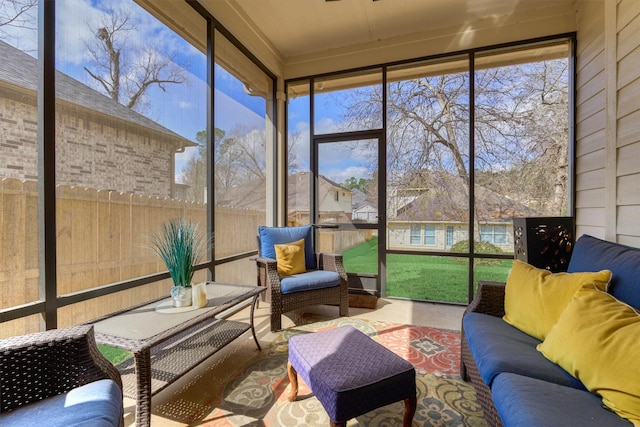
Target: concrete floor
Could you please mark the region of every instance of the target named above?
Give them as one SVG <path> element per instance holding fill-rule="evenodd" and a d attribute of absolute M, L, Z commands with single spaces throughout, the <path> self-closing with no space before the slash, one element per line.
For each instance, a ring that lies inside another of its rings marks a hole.
<path fill-rule="evenodd" d="M 170 386 L 152 398 L 152 427 L 168 427 L 198 425 L 181 423 L 160 414 L 165 413 L 175 413 L 179 415 L 171 418 L 180 419 L 179 412 L 190 406 L 197 405 L 200 401 L 202 406 L 206 406 L 206 396 L 211 388 L 216 386 L 217 379 L 222 373 L 235 371 L 242 364 L 248 364 L 259 354 L 249 331 Z M 350 307 L 350 316 L 366 320 L 381 321 L 392 323 L 423 325 L 452 330 L 459 330 L 465 307 L 394 299 L 379 299 L 375 309 Z M 269 315 L 269 305 L 261 302 L 254 315 L 256 333 L 264 351 L 271 344 L 278 334 L 270 332 Z M 331 306 L 317 306 L 305 310 L 306 313 L 314 313 L 336 318 L 339 308 Z M 125 397 L 125 426 L 134 426 L 135 401 Z M 248 307 L 230 317 L 235 320 L 248 321 L 250 312 Z M 286 316 L 282 316 L 283 328 L 294 326 L 293 321 Z M 207 425 L 213 421 L 205 417 Z M 223 377 L 220 382 L 227 381 Z"/>

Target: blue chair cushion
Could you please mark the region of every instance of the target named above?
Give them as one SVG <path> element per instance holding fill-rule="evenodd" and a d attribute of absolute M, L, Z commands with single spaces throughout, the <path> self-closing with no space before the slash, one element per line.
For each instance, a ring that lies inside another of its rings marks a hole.
<path fill-rule="evenodd" d="M 464 334 L 483 381 L 490 387 L 496 376 L 504 372 L 513 373 L 544 380 L 549 382 L 584 390 L 584 385 L 559 366 L 545 358 L 535 347 L 542 341 L 530 336 L 505 322 L 501 317 L 472 312 L 466 314 L 463 318 Z"/>
<path fill-rule="evenodd" d="M 273 227 L 259 226 L 258 230 L 260 245 L 259 249 L 261 257 L 276 259 L 276 255 L 274 245 L 288 243 L 304 239 L 305 249 L 305 265 L 307 270 L 312 270 L 317 267 L 316 258 L 312 238 L 312 225 L 293 227 Z"/>
<path fill-rule="evenodd" d="M 123 402 L 120 390 L 116 383 L 108 379 L 104 379 L 73 389 L 67 393 L 52 397 L 29 404 L 12 411 L 0 413 L 0 425 L 4 427 L 42 426 L 53 427 L 87 426 L 98 427 L 120 426 L 123 415 Z"/>
<path fill-rule="evenodd" d="M 568 267 L 568 272 L 591 272 L 607 269 L 612 271 L 612 277 L 609 286 L 608 292 L 618 299 L 640 310 L 640 249 L 631 247 L 616 243 L 602 240 L 588 235 L 583 235 L 576 242 Z"/>
<path fill-rule="evenodd" d="M 497 411 L 505 426 L 516 427 L 562 427 L 569 426 L 592 427 L 630 427 L 631 424 L 611 411 L 603 409 L 601 398 L 589 392 L 559 385 L 536 379 L 509 373 L 503 373 L 496 377 L 491 388 L 493 400 Z"/>
<path fill-rule="evenodd" d="M 340 276 L 337 272 L 321 270 L 313 270 L 304 273 L 287 276 L 281 278 L 281 294 L 287 294 L 302 291 L 326 288 L 340 285 Z"/>

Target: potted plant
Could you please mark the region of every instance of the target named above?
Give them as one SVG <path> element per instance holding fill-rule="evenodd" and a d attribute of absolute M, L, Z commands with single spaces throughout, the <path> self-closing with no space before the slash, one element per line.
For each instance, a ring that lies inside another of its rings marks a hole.
<path fill-rule="evenodd" d="M 174 307 L 183 307 L 191 305 L 191 286 L 196 264 L 205 250 L 205 241 L 203 233 L 199 229 L 199 224 L 183 218 L 178 218 L 162 224 L 161 231 L 150 235 L 151 248 L 164 262 L 170 274 L 174 285 L 171 291 Z"/>

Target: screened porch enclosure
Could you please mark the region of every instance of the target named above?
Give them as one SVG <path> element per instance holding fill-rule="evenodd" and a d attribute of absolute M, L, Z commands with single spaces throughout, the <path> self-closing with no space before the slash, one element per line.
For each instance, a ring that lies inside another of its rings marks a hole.
<path fill-rule="evenodd" d="M 164 264 L 148 248 L 148 237 L 164 223 L 176 217 L 192 219 L 205 228 L 212 241 L 194 279 L 256 284 L 251 257 L 257 253 L 255 238 L 258 225 L 316 224 L 319 250 L 341 252 L 352 275 L 364 284 L 360 291 L 383 296 L 467 304 L 479 279 L 504 280 L 513 256 L 512 216 L 572 215 L 573 77 L 573 33 L 431 56 L 285 79 L 288 74 L 248 46 L 212 14 L 207 2 L 126 1 L 122 6 L 44 1 L 24 16 L 29 23 L 18 32 L 3 32 L 0 43 L 5 66 L 0 71 L 0 109 L 8 124 L 4 137 L 1 197 L 3 248 L 0 269 L 2 337 L 76 324 L 168 293 L 172 283 Z M 119 71 L 113 66 L 119 50 Z"/>
<path fill-rule="evenodd" d="M 572 109 L 572 37 L 552 39 L 405 62 L 366 70 L 315 76 L 287 81 L 288 178 L 295 181 L 301 173 L 333 182 L 333 190 L 308 184 L 311 194 L 304 209 L 310 211 L 311 222 L 324 228 L 318 235 L 321 245 L 343 254 L 347 271 L 369 284 L 362 289 L 351 289 L 385 296 L 465 304 L 472 299 L 478 280 L 505 281 L 513 258 L 514 237 L 512 217 L 571 216 L 572 209 L 570 165 Z M 324 201 L 333 195 L 352 199 L 351 209 L 335 204 L 329 208 Z M 380 149 L 367 147 L 360 141 L 379 132 Z M 302 201 L 296 200 L 296 209 L 289 208 L 289 223 L 294 223 Z M 359 235 L 359 239 L 342 237 Z"/>

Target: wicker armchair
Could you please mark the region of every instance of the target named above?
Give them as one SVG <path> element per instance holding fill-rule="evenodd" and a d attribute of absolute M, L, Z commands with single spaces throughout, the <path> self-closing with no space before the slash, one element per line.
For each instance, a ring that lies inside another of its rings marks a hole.
<path fill-rule="evenodd" d="M 348 287 L 347 276 L 343 263 L 342 255 L 326 253 L 317 254 L 313 253 L 316 258 L 317 266 L 316 270 L 332 271 L 339 274 L 340 279 L 338 285 L 316 289 L 309 289 L 286 293 L 282 293 L 281 278 L 278 272 L 276 259 L 264 257 L 261 249 L 261 254 L 256 260 L 258 285 L 267 287 L 266 292 L 262 294 L 262 300 L 268 302 L 271 307 L 271 331 L 281 330 L 281 315 L 294 310 L 320 304 L 339 305 L 339 316 L 348 316 Z M 315 270 L 308 270 L 308 273 L 299 274 L 298 277 L 303 278 L 305 274 L 311 273 Z M 260 249 L 264 247 L 259 235 L 258 240 Z"/>
<path fill-rule="evenodd" d="M 19 336 L 0 340 L 0 413 L 14 410 L 29 404 L 68 392 L 75 388 L 103 379 L 112 379 L 122 391 L 122 382 L 119 372 L 98 350 L 94 337 L 93 326 L 84 325 Z M 41 420 L 46 425 L 47 419 Z"/>

